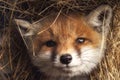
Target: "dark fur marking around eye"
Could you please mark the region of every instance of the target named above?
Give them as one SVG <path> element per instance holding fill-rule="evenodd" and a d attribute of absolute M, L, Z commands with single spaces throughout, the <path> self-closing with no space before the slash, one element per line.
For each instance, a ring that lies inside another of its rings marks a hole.
<path fill-rule="evenodd" d="M 51 57 L 52 62 L 53 61 L 57 60 L 56 59 L 56 53 L 53 49 Z"/>

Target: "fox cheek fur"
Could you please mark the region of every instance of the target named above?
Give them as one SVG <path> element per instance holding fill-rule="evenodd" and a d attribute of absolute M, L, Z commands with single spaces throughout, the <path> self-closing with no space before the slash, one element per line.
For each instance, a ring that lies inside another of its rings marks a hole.
<path fill-rule="evenodd" d="M 52 22 L 55 17 L 56 16 L 51 15 L 46 18 L 42 21 L 38 21 L 33 23 L 28 23 L 30 22 L 20 19 L 15 19 L 16 22 L 19 30 L 24 39 L 26 45 L 30 54 L 30 56 L 34 65 L 38 67 L 40 70 L 41 71 L 47 75 L 54 76 L 73 76 L 80 75 L 86 73 L 90 73 L 96 66 L 101 60 L 104 54 L 104 52 L 106 44 L 106 38 L 110 27 L 109 26 L 111 21 L 112 15 L 112 10 L 110 6 L 106 5 L 102 5 L 92 11 L 86 16 L 75 14 L 69 14 L 68 16 L 66 15 L 61 13 L 54 24 L 52 24 Z M 25 30 L 23 29 L 27 29 L 27 31 Z M 48 27 L 49 25 L 49 29 Z M 46 28 L 47 26 L 47 30 Z"/>

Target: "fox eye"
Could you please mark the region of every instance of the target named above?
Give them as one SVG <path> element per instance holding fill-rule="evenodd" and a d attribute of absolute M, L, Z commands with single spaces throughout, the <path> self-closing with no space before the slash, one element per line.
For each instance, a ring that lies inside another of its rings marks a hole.
<path fill-rule="evenodd" d="M 48 47 L 52 47 L 56 46 L 56 42 L 52 40 L 48 40 L 50 41 L 45 42 L 45 45 Z"/>
<path fill-rule="evenodd" d="M 84 43 L 86 39 L 84 38 L 77 38 L 76 41 L 78 43 Z"/>

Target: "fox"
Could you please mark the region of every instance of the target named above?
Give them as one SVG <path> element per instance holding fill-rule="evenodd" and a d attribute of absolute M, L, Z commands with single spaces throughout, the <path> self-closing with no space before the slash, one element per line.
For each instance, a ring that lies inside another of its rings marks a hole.
<path fill-rule="evenodd" d="M 100 6 L 94 9 L 87 14 L 86 15 L 78 13 L 73 13 L 65 14 L 61 12 L 62 13 L 57 13 L 49 15 L 43 19 L 30 23 L 29 21 L 21 19 L 15 19 L 15 21 L 18 27 L 18 29 L 26 45 L 28 52 L 30 58 L 33 65 L 37 67 L 38 69 L 45 77 L 40 79 L 41 80 L 89 80 L 85 75 L 87 75 L 91 73 L 97 66 L 101 61 L 104 56 L 105 51 L 106 47 L 106 40 L 110 29 L 110 25 L 112 18 L 112 8 L 108 5 L 100 5 Z"/>

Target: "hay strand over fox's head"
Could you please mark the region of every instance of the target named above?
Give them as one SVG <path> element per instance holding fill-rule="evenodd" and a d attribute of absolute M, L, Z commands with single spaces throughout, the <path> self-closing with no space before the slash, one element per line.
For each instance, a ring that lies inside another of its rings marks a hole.
<path fill-rule="evenodd" d="M 44 0 L 28 0 L 30 1 L 22 0 L 17 0 L 9 1 L 1 0 L 0 3 L 0 13 L 2 13 L 2 15 L 0 15 L 0 29 L 6 27 L 7 27 L 6 30 L 2 30 L 2 37 L 0 31 L 0 45 L 2 45 L 2 47 L 0 50 L 0 79 L 7 80 L 13 79 L 14 80 L 31 80 L 36 79 L 39 77 L 38 73 L 40 73 L 36 71 L 36 67 L 31 66 L 30 60 L 27 54 L 23 54 L 28 52 L 24 43 L 21 36 L 20 35 L 17 30 L 12 30 L 14 26 L 13 25 L 12 20 L 14 23 L 13 18 L 20 18 L 28 20 L 29 22 L 33 22 L 37 20 L 41 19 L 53 12 L 59 12 L 61 9 L 64 14 L 75 12 L 84 12 L 87 16 L 87 14 L 98 6 L 102 4 L 107 4 L 113 7 L 113 20 L 111 24 L 111 28 L 108 36 L 107 43 L 107 47 L 104 59 L 102 60 L 101 64 L 99 64 L 97 69 L 92 72 L 90 76 L 91 78 L 91 80 L 119 80 L 120 78 L 120 68 L 119 70 L 120 62 L 119 60 L 120 56 L 120 24 L 119 26 L 120 20 L 120 2 L 118 1 L 111 0 L 107 1 L 93 0 L 86 1 L 80 0 L 52 0 L 48 1 Z"/>

